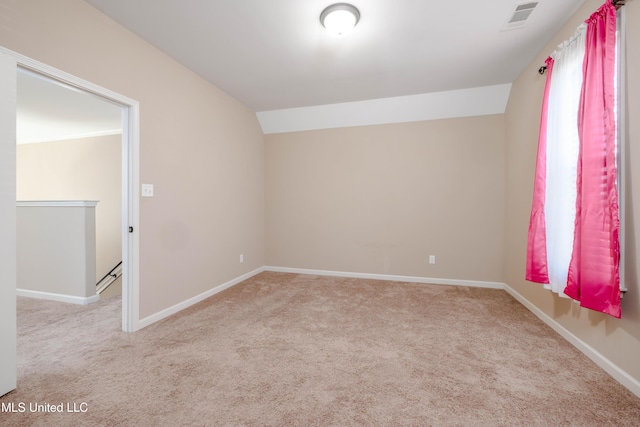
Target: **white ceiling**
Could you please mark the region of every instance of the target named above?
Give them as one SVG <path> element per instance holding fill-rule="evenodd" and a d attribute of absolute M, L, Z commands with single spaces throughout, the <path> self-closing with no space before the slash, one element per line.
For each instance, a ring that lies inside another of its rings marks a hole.
<path fill-rule="evenodd" d="M 122 108 L 94 95 L 54 81 L 34 73 L 22 69 L 18 72 L 17 81 L 17 116 L 16 131 L 18 144 L 72 139 L 115 134 L 121 133 L 122 125 Z"/>
<path fill-rule="evenodd" d="M 334 1 L 327 0 L 84 0 L 233 96 L 257 112 L 457 90 L 511 83 L 575 11 L 583 4 L 585 0 L 541 0 L 522 29 L 503 31 L 516 6 L 527 0 L 466 0 L 446 1 L 424 0 L 351 0 L 361 13 L 360 21 L 352 33 L 343 38 L 334 38 L 325 32 L 319 21 L 320 12 Z"/>
<path fill-rule="evenodd" d="M 256 112 L 265 133 L 496 113 L 504 111 L 510 85 L 537 53 L 585 0 L 541 0 L 522 29 L 504 31 L 516 6 L 528 0 L 351 0 L 361 13 L 360 21 L 352 33 L 342 39 L 329 36 L 319 22 L 319 14 L 333 0 L 84 0 L 245 104 Z M 120 108 L 97 97 L 22 71 L 18 77 L 18 112 L 17 131 L 19 143 L 49 141 L 119 133 L 121 128 Z"/>

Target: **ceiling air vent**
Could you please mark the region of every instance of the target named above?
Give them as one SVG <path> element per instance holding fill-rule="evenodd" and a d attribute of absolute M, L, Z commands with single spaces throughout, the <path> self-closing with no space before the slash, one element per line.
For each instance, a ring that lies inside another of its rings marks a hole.
<path fill-rule="evenodd" d="M 509 19 L 506 24 L 502 29 L 502 31 L 511 30 L 520 28 L 524 27 L 527 20 L 535 8 L 538 4 L 538 2 L 528 2 L 524 3 L 515 4 L 515 8 L 511 14 Z"/>

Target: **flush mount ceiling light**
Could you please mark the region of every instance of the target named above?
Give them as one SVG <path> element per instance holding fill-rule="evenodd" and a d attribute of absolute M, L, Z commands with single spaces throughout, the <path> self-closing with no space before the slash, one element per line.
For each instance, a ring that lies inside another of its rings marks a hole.
<path fill-rule="evenodd" d="M 320 22 L 327 30 L 331 34 L 335 36 L 343 36 L 349 33 L 353 29 L 360 19 L 360 14 L 357 8 L 350 4 L 344 3 L 338 3 L 329 6 L 323 10 L 320 16 Z"/>

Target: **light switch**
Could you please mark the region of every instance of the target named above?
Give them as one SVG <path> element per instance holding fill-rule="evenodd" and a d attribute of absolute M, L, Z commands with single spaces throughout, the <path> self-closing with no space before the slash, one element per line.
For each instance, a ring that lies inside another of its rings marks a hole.
<path fill-rule="evenodd" d="M 142 184 L 142 197 L 153 197 L 154 195 L 154 188 L 153 184 Z"/>

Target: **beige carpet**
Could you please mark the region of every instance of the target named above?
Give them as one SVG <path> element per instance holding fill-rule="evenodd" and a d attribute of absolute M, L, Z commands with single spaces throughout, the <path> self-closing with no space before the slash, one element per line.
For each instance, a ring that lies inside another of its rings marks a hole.
<path fill-rule="evenodd" d="M 19 356 L 18 389 L 0 399 L 2 405 L 24 406 L 26 412 L 0 413 L 0 426 L 33 425 L 229 426 L 234 425 L 360 426 L 393 425 L 438 426 L 640 426 L 640 401 L 503 291 L 496 290 L 271 273 L 263 273 L 184 311 L 131 335 L 120 331 L 120 301 L 112 298 L 86 307 L 22 298 L 18 299 Z M 70 406 L 76 413 L 29 412 L 35 403 Z"/>

